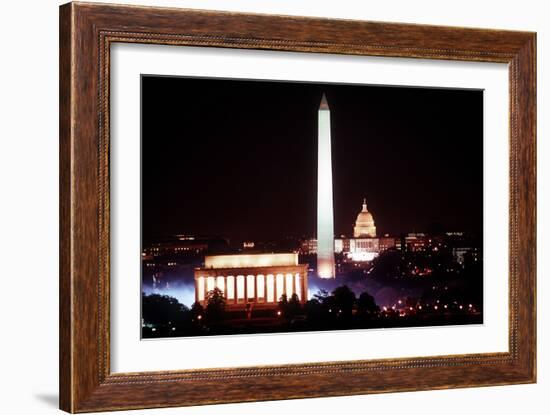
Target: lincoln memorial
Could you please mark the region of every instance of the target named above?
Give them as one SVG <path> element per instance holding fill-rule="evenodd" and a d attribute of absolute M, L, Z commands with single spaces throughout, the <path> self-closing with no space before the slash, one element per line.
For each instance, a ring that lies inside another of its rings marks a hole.
<path fill-rule="evenodd" d="M 195 301 L 206 306 L 206 293 L 216 288 L 221 290 L 226 300 L 226 306 L 233 307 L 253 303 L 255 307 L 276 307 L 280 298 L 284 293 L 289 300 L 293 294 L 297 295 L 299 300 L 303 305 L 307 300 L 307 264 L 298 264 L 298 253 L 284 253 L 280 254 L 247 254 L 206 256 L 204 267 L 194 269 L 195 289 Z"/>

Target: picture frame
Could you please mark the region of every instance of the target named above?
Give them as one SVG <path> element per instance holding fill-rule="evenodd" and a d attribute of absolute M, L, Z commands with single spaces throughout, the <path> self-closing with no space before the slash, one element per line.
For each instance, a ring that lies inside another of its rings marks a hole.
<path fill-rule="evenodd" d="M 60 7 L 60 360 L 60 408 L 70 413 L 330 396 L 527 383 L 536 382 L 536 34 L 527 32 L 249 14 L 162 8 L 80 3 L 68 3 Z M 331 54 L 506 63 L 509 69 L 509 295 L 509 352 L 408 358 L 398 358 L 220 368 L 123 373 L 111 373 L 110 354 L 110 159 L 110 49 L 114 43 L 131 43 Z"/>

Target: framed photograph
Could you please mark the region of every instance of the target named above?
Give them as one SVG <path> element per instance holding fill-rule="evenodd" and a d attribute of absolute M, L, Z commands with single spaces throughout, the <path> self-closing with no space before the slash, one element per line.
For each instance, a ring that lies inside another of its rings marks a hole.
<path fill-rule="evenodd" d="M 536 382 L 536 169 L 536 37 L 535 33 L 343 20 L 337 20 L 69 2 L 60 8 L 60 407 L 69 413 L 525 383 Z"/>

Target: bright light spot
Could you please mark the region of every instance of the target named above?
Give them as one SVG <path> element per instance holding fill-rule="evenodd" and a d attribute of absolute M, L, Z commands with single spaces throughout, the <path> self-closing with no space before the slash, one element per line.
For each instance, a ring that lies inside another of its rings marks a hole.
<path fill-rule="evenodd" d="M 201 277 L 199 277 L 197 281 L 198 287 L 198 299 L 199 301 L 203 301 L 205 298 L 205 279 L 202 275 Z"/>
<path fill-rule="evenodd" d="M 437 310 L 438 308 L 437 304 L 436 306 L 435 304 L 434 309 Z"/>
<path fill-rule="evenodd" d="M 280 316 L 281 315 L 281 311 L 277 311 L 277 315 Z"/>
<path fill-rule="evenodd" d="M 253 275 L 247 275 L 246 280 L 247 285 L 247 289 L 246 298 L 254 298 L 255 296 L 255 276 Z"/>
<path fill-rule="evenodd" d="M 237 298 L 239 299 L 243 299 L 245 295 L 245 279 L 244 275 L 238 275 L 236 280 L 237 282 L 236 286 L 237 290 Z"/>
<path fill-rule="evenodd" d="M 364 262 L 371 261 L 375 258 L 376 258 L 378 254 L 374 252 L 351 252 L 346 256 L 350 259 L 355 262 Z"/>
<path fill-rule="evenodd" d="M 198 315 L 197 318 L 199 320 L 203 319 L 202 318 L 202 315 Z"/>
<path fill-rule="evenodd" d="M 216 287 L 220 290 L 225 293 L 225 278 L 222 276 L 218 276 L 216 280 Z"/>
<path fill-rule="evenodd" d="M 282 274 L 277 274 L 276 277 L 276 298 L 279 299 L 280 299 L 284 292 L 284 275 Z"/>
<path fill-rule="evenodd" d="M 295 280 L 295 290 L 294 290 L 297 295 L 299 300 L 302 300 L 301 283 L 301 277 L 299 273 L 297 273 L 296 272 L 294 282 Z"/>
<path fill-rule="evenodd" d="M 326 279 L 333 278 L 333 272 L 332 265 L 330 264 L 320 263 L 322 264 L 318 264 L 318 274 L 320 278 Z"/>
<path fill-rule="evenodd" d="M 287 298 L 290 299 L 293 293 L 294 293 L 294 289 L 293 285 L 294 281 L 293 274 L 289 274 L 291 273 L 285 275 L 285 282 Z"/>
<path fill-rule="evenodd" d="M 228 276 L 227 279 L 227 298 L 230 299 L 234 299 L 235 297 L 235 277 L 233 276 Z"/>
<path fill-rule="evenodd" d="M 211 291 L 214 290 L 215 286 L 215 281 L 216 281 L 215 277 L 207 277 L 207 291 Z"/>
<path fill-rule="evenodd" d="M 265 289 L 265 276 L 261 274 L 260 274 L 256 276 L 257 290 L 258 290 L 257 294 L 258 298 L 264 298 L 265 294 L 264 295 Z"/>
<path fill-rule="evenodd" d="M 267 302 L 274 302 L 275 295 L 274 286 L 274 275 L 272 274 L 268 274 L 266 279 L 267 289 Z"/>

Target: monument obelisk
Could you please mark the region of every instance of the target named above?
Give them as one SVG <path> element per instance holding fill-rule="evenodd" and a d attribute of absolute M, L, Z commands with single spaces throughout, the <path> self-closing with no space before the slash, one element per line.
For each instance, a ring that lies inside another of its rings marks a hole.
<path fill-rule="evenodd" d="M 331 136 L 330 119 L 330 111 L 324 92 L 323 94 L 318 113 L 318 176 L 317 209 L 317 273 L 320 278 L 335 278 L 334 240 L 333 197 L 332 180 Z"/>

